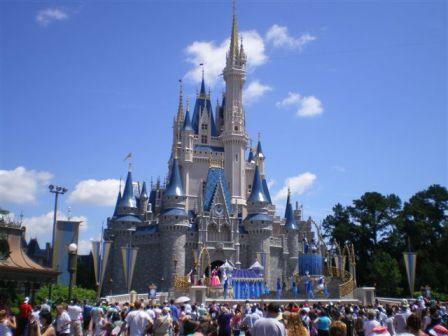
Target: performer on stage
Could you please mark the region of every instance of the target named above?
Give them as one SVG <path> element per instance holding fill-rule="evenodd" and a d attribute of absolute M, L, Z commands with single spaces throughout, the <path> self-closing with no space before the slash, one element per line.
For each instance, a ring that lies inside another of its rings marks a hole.
<path fill-rule="evenodd" d="M 224 280 L 223 284 L 224 292 L 224 299 L 227 299 L 228 291 L 229 283 L 228 285 L 228 280 L 227 276 Z"/>
<path fill-rule="evenodd" d="M 329 295 L 327 287 L 325 282 L 325 278 L 326 277 L 322 276 L 318 279 L 317 283 L 319 284 L 317 286 L 318 290 L 322 291 L 325 296 L 328 297 Z"/>
<path fill-rule="evenodd" d="M 267 282 L 264 282 L 264 293 L 265 295 L 269 295 L 270 294 L 270 290 L 268 285 Z"/>
<path fill-rule="evenodd" d="M 292 283 L 292 293 L 294 298 L 297 298 L 298 296 L 298 288 L 294 280 Z"/>
<path fill-rule="evenodd" d="M 306 271 L 305 289 L 306 294 L 309 300 L 314 298 L 314 294 L 313 289 L 312 279 L 309 273 L 309 271 Z"/>
<path fill-rule="evenodd" d="M 317 254 L 318 247 L 316 242 L 314 238 L 312 238 L 311 243 L 311 251 L 313 254 Z"/>
<path fill-rule="evenodd" d="M 276 291 L 277 299 L 281 299 L 282 285 L 279 277 L 277 280 L 276 287 Z"/>
<path fill-rule="evenodd" d="M 309 250 L 309 245 L 306 237 L 303 238 L 304 253 L 307 254 L 308 254 Z"/>
<path fill-rule="evenodd" d="M 216 266 L 211 273 L 211 277 L 210 284 L 212 287 L 216 287 L 220 285 L 221 284 L 219 278 L 218 273 L 218 269 Z"/>

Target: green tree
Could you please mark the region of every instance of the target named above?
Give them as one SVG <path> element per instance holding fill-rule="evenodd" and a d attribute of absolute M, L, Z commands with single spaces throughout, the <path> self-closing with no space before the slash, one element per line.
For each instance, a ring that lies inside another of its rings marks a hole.
<path fill-rule="evenodd" d="M 86 299 L 92 302 L 96 300 L 96 292 L 93 290 L 83 288 L 75 286 L 72 291 L 72 298 L 75 299 L 82 300 Z M 67 302 L 68 294 L 68 286 L 58 285 L 52 285 L 52 302 L 57 303 Z M 48 298 L 49 289 L 47 284 L 40 288 L 36 293 L 36 303 L 40 304 L 44 299 Z"/>
<path fill-rule="evenodd" d="M 369 266 L 371 270 L 369 274 L 369 277 L 372 284 L 375 284 L 378 295 L 399 295 L 401 291 L 400 285 L 402 278 L 398 264 L 397 260 L 395 259 L 389 254 L 385 252 L 379 252 L 374 255 Z"/>
<path fill-rule="evenodd" d="M 351 242 L 353 238 L 353 231 L 354 227 L 350 219 L 350 214 L 347 208 L 338 203 L 333 208 L 333 214 L 329 215 L 323 220 L 322 224 L 323 230 L 323 234 L 324 238 L 331 240 L 335 240 L 341 246 L 348 242 Z"/>

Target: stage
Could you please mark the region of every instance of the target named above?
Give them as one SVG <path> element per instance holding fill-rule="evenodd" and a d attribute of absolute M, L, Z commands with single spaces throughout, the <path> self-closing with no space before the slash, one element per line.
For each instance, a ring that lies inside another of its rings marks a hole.
<path fill-rule="evenodd" d="M 239 304 L 243 304 L 247 302 L 251 303 L 268 304 L 272 302 L 281 305 L 285 306 L 292 302 L 298 304 L 298 305 L 302 304 L 307 303 L 312 306 L 312 305 L 317 303 L 330 304 L 330 303 L 335 304 L 335 303 L 342 304 L 360 304 L 360 300 L 356 299 L 325 298 L 319 299 L 297 299 L 293 298 L 289 299 L 271 299 L 273 298 L 265 299 L 250 299 L 246 300 L 242 299 L 213 299 L 207 298 L 205 301 L 206 305 L 215 302 L 221 304 L 226 304 L 230 305 Z"/>

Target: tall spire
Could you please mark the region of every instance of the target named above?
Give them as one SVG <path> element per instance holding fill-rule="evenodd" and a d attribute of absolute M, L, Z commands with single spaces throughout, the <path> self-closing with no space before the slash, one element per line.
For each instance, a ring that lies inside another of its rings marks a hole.
<path fill-rule="evenodd" d="M 164 193 L 164 196 L 184 196 L 184 194 L 181 177 L 179 168 L 178 159 L 174 157 L 171 168 L 171 173 L 169 181 Z"/>
<path fill-rule="evenodd" d="M 204 65 L 205 64 L 201 63 L 202 69 L 202 75 L 201 86 L 199 96 L 201 98 L 206 98 L 205 81 L 204 69 Z"/>
<path fill-rule="evenodd" d="M 136 200 L 135 200 L 133 187 L 132 176 L 131 170 L 129 169 L 127 176 L 127 177 L 124 190 L 121 198 L 119 203 L 119 207 L 122 208 L 136 208 Z"/>
<path fill-rule="evenodd" d="M 186 131 L 193 131 L 193 128 L 191 123 L 189 107 L 189 99 L 187 96 L 187 105 L 186 110 L 185 117 L 183 125 L 183 130 Z"/>
<path fill-rule="evenodd" d="M 265 193 L 262 182 L 260 174 L 258 164 L 255 168 L 254 176 L 252 185 L 252 189 L 251 193 L 249 197 L 249 201 L 254 202 L 264 202 L 269 203 L 268 198 Z"/>
<path fill-rule="evenodd" d="M 147 190 L 146 186 L 146 182 L 143 182 L 142 190 L 141 191 L 140 198 L 148 198 Z"/>
<path fill-rule="evenodd" d="M 236 7 L 235 0 L 233 0 L 233 7 L 232 9 L 233 13 L 232 24 L 230 41 L 230 45 L 228 57 L 232 60 L 236 59 L 238 55 L 238 33 L 237 24 L 236 11 Z"/>
<path fill-rule="evenodd" d="M 298 229 L 297 224 L 294 217 L 293 210 L 290 199 L 291 193 L 289 187 L 288 189 L 288 193 L 286 206 L 285 215 L 285 228 L 288 229 L 292 230 L 296 230 Z"/>
<path fill-rule="evenodd" d="M 183 121 L 183 86 L 182 79 L 179 79 L 179 96 L 178 111 L 176 120 L 178 123 L 182 123 Z"/>

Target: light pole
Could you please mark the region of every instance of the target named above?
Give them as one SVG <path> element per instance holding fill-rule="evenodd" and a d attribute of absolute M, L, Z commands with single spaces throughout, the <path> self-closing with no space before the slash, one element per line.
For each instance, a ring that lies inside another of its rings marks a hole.
<path fill-rule="evenodd" d="M 52 185 L 49 185 L 49 190 L 50 192 L 55 194 L 54 215 L 53 222 L 52 243 L 51 267 L 56 270 L 55 257 L 54 259 L 55 249 L 54 251 L 55 243 L 55 235 L 57 218 L 58 200 L 60 194 L 62 195 L 68 191 L 68 189 L 64 187 Z"/>
<path fill-rule="evenodd" d="M 68 301 L 70 303 L 72 295 L 73 280 L 73 276 L 76 271 L 77 265 L 77 246 L 75 243 L 71 243 L 68 247 L 68 264 L 69 280 Z"/>

